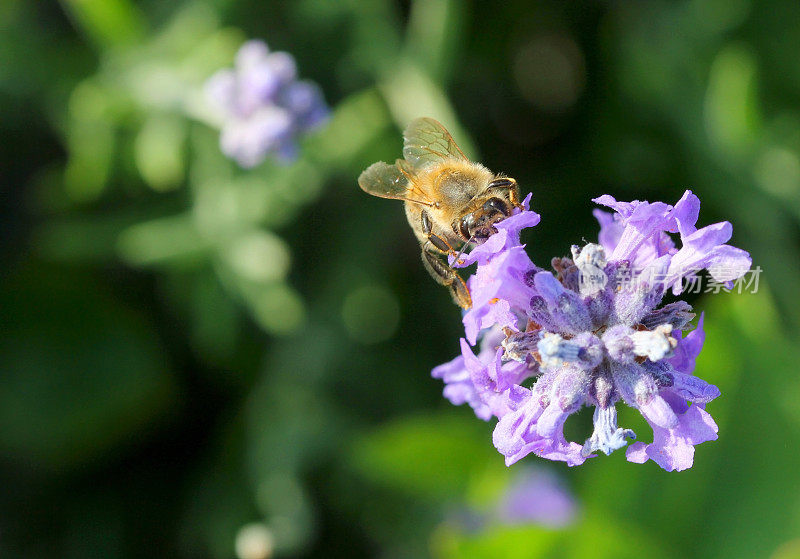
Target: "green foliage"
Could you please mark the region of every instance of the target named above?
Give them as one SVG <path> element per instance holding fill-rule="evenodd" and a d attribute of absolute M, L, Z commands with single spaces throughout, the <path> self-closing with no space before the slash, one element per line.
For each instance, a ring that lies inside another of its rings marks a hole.
<path fill-rule="evenodd" d="M 442 500 L 463 497 L 471 482 L 484 471 L 492 461 L 499 462 L 499 458 L 483 440 L 487 433 L 486 425 L 472 420 L 467 414 L 432 414 L 405 418 L 382 427 L 378 431 L 360 439 L 353 451 L 351 459 L 359 472 L 373 483 L 384 484 L 409 494 L 418 499 Z"/>
<path fill-rule="evenodd" d="M 433 538 L 432 556 L 439 558 L 494 559 L 508 558 L 517 559 L 552 559 L 564 557 L 594 557 L 602 559 L 633 559 L 644 555 L 660 559 L 667 557 L 645 533 L 640 532 L 633 526 L 627 526 L 598 516 L 577 522 L 575 526 L 567 529 L 555 530 L 534 526 L 515 527 L 503 526 L 494 526 L 477 535 L 465 535 L 445 525 L 438 529 Z"/>
<path fill-rule="evenodd" d="M 153 328 L 139 310 L 130 308 L 111 297 L 87 275 L 47 268 L 18 270 L 9 280 L 1 302 L 5 323 L 0 348 L 3 357 L 3 381 L 0 385 L 0 422 L 5 427 L 0 434 L 0 453 L 15 464 L 26 464 L 35 470 L 63 471 L 99 458 L 128 444 L 130 437 L 164 414 L 174 399 L 174 382 L 169 373 L 169 364 Z"/>

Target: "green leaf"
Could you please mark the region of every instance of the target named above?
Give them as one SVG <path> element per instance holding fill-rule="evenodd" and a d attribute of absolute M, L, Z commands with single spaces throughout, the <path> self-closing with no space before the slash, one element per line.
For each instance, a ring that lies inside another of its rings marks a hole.
<path fill-rule="evenodd" d="M 388 486 L 424 499 L 435 500 L 461 496 L 466 491 L 471 480 L 482 473 L 491 461 L 502 462 L 502 458 L 491 445 L 491 433 L 489 425 L 476 419 L 469 410 L 459 410 L 453 412 L 403 418 L 389 423 L 362 437 L 354 447 L 351 464 L 365 477 L 376 483 Z"/>
<path fill-rule="evenodd" d="M 514 527 L 496 526 L 476 535 L 464 534 L 459 531 L 445 525 L 435 532 L 432 538 L 433 557 L 439 559 L 535 559 L 567 556 L 556 552 L 564 540 L 563 533 L 534 526 Z M 597 558 L 593 552 L 590 557 Z"/>
<path fill-rule="evenodd" d="M 94 42 L 98 47 L 105 48 L 130 45 L 142 39 L 145 32 L 145 22 L 142 15 L 134 4 L 127 0 L 62 0 L 62 4 L 75 21 Z"/>

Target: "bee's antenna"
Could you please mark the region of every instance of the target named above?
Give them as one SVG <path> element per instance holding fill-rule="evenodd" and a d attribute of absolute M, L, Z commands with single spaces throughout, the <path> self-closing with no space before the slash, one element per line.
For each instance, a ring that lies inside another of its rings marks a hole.
<path fill-rule="evenodd" d="M 473 234 L 462 246 L 454 261 L 457 264 L 463 254 L 466 247 L 473 241 L 475 234 Z"/>

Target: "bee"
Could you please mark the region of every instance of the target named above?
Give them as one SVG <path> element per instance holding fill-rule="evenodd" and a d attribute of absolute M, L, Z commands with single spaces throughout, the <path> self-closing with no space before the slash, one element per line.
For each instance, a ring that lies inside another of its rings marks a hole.
<path fill-rule="evenodd" d="M 403 200 L 408 221 L 421 245 L 423 263 L 434 280 L 450 289 L 454 302 L 466 310 L 472 307 L 471 297 L 465 283 L 448 262 L 447 256 L 456 257 L 472 244 L 483 244 L 496 230 L 494 224 L 511 215 L 513 209 L 521 207 L 517 182 L 513 178 L 494 174 L 481 164 L 468 160 L 443 125 L 434 119 L 425 117 L 413 120 L 404 131 L 403 159 L 397 159 L 393 165 L 382 162 L 375 163 L 362 172 L 358 180 L 361 189 L 374 196 Z"/>

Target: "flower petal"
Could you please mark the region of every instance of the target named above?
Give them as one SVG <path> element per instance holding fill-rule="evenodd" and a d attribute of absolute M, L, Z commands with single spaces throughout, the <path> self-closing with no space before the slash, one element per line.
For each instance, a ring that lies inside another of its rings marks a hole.
<path fill-rule="evenodd" d="M 681 198 L 675 205 L 668 218 L 676 220 L 677 230 L 670 229 L 671 232 L 680 232 L 681 236 L 689 235 L 697 230 L 695 226 L 699 216 L 700 199 L 689 190 L 686 190 Z"/>
<path fill-rule="evenodd" d="M 719 388 L 695 376 L 688 374 L 675 372 L 672 374 L 674 381 L 672 386 L 665 390 L 671 391 L 686 400 L 697 403 L 707 403 L 721 395 Z"/>
<path fill-rule="evenodd" d="M 679 422 L 674 428 L 668 429 L 653 425 L 654 437 L 654 442 L 648 445 L 641 443 L 636 443 L 629 448 L 626 454 L 627 459 L 632 462 L 641 463 L 645 462 L 648 458 L 653 460 L 666 471 L 679 471 L 687 469 L 693 465 L 694 445 L 717 439 L 718 427 L 709 414 L 699 406 L 693 405 L 683 414 L 679 414 Z"/>
<path fill-rule="evenodd" d="M 728 245 L 722 245 L 715 248 L 709 258 L 709 262 L 707 268 L 711 276 L 718 282 L 728 282 L 742 277 L 750 268 L 752 264 L 752 259 L 747 251 Z"/>
<path fill-rule="evenodd" d="M 704 313 L 701 314 L 696 328 L 685 337 L 679 340 L 673 356 L 669 361 L 673 368 L 677 371 L 688 374 L 692 373 L 695 367 L 695 361 L 701 350 L 705 339 L 705 333 L 703 328 L 704 318 Z"/>

